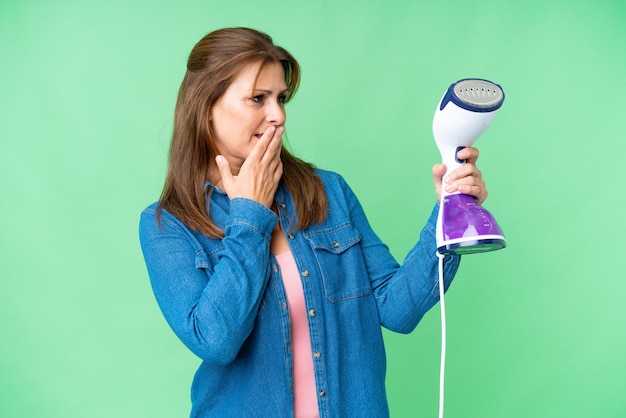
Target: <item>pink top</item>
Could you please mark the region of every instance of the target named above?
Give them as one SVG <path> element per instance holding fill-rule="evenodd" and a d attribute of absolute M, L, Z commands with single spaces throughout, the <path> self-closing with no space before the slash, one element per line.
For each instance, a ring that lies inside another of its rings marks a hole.
<path fill-rule="evenodd" d="M 292 253 L 288 251 L 275 256 L 280 266 L 283 281 L 290 309 L 293 361 L 293 366 L 295 401 L 295 418 L 318 418 L 319 414 L 315 379 L 307 313 L 301 279 Z"/>

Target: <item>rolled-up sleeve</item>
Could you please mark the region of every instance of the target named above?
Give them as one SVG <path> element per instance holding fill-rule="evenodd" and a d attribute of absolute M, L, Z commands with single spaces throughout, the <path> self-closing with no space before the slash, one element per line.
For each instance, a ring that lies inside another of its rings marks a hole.
<path fill-rule="evenodd" d="M 230 202 L 229 214 L 224 227 L 224 239 L 213 240 L 211 246 L 201 245 L 192 231 L 164 210 L 158 224 L 154 205 L 145 210 L 141 215 L 139 232 L 141 245 L 154 294 L 165 319 L 176 334 L 188 348 L 205 361 L 215 364 L 227 364 L 234 360 L 241 346 L 252 330 L 269 276 L 268 263 L 271 233 L 277 223 L 277 217 L 270 209 L 252 200 L 237 198 Z"/>

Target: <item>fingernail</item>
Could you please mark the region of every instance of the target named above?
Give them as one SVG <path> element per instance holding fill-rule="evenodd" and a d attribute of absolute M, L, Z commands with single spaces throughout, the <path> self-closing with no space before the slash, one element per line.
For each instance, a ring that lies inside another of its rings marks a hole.
<path fill-rule="evenodd" d="M 221 155 L 219 155 L 215 157 L 215 159 L 218 164 L 219 164 L 220 162 L 221 164 L 224 159 L 225 158 Z"/>

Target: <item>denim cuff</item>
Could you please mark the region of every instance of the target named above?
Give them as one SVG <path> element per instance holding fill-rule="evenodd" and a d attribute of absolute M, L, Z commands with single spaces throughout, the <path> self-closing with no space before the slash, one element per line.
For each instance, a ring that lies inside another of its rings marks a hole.
<path fill-rule="evenodd" d="M 225 229 L 239 225 L 244 225 L 253 228 L 269 240 L 278 220 L 278 216 L 269 208 L 262 204 L 254 200 L 246 198 L 235 198 L 230 201 L 229 217 Z"/>

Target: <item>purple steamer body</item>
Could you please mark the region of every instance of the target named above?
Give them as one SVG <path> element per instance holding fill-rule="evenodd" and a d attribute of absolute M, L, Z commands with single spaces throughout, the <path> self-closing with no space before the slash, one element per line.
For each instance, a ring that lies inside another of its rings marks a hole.
<path fill-rule="evenodd" d="M 448 243 L 437 249 L 442 254 L 469 254 L 497 250 L 505 247 L 506 245 L 502 231 L 493 217 L 488 211 L 478 204 L 477 200 L 472 196 L 464 194 L 455 194 L 444 197 L 443 201 L 442 228 L 444 242 L 465 238 L 462 242 Z"/>

